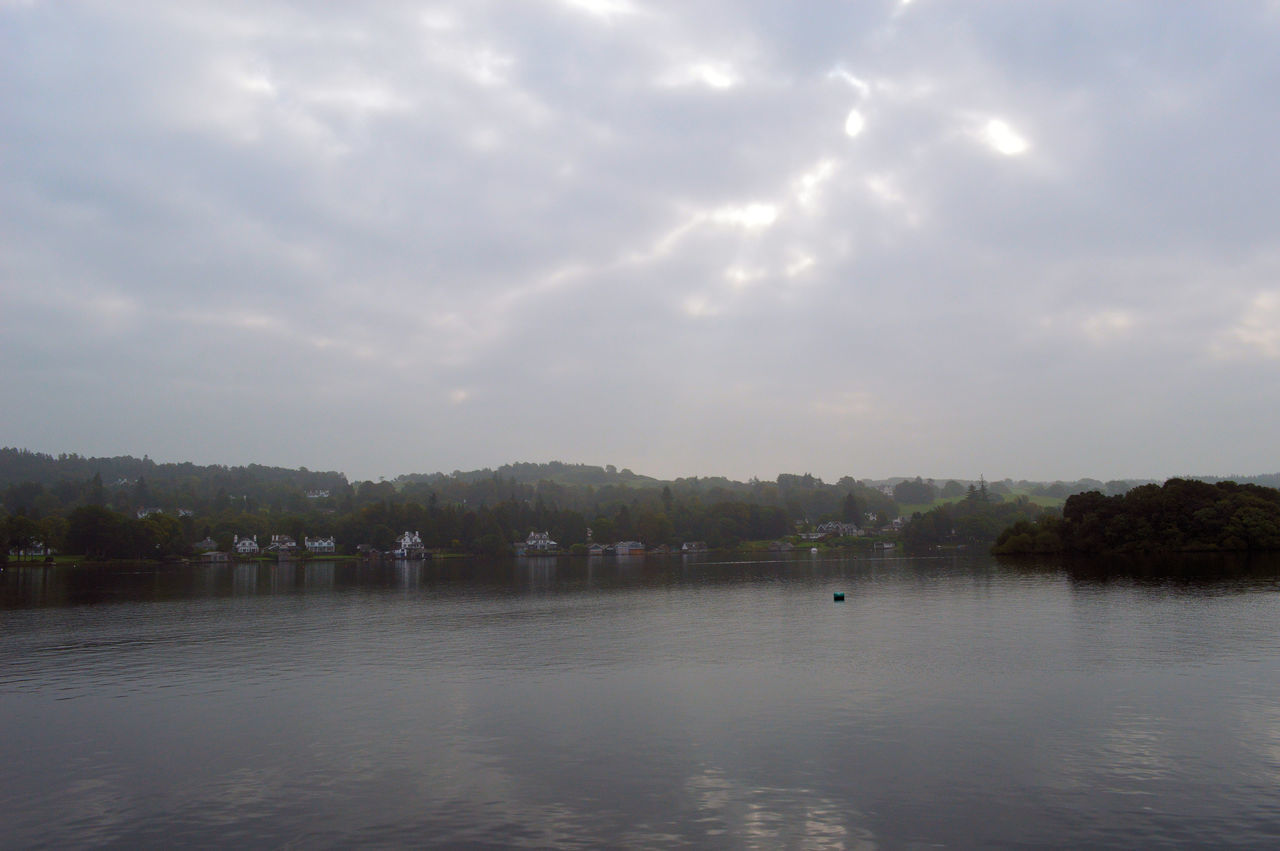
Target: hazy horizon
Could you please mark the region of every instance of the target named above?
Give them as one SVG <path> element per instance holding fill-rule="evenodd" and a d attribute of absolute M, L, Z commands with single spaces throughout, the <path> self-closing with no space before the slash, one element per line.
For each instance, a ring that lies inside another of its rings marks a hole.
<path fill-rule="evenodd" d="M 882 476 L 859 475 L 855 470 L 824 475 L 811 470 L 781 470 L 772 475 L 756 475 L 736 476 L 719 473 L 680 473 L 659 475 L 647 470 L 630 468 L 624 465 L 555 459 L 543 460 L 515 460 L 464 469 L 403 470 L 379 476 L 359 476 L 330 465 L 299 465 L 312 472 L 339 472 L 351 482 L 387 480 L 416 475 L 443 475 L 466 474 L 491 470 L 496 471 L 506 466 L 519 464 L 546 465 L 559 463 L 568 466 L 587 466 L 606 470 L 610 467 L 642 477 L 664 481 L 696 478 L 701 479 L 722 478 L 745 483 L 754 478 L 764 481 L 776 481 L 780 475 L 812 475 L 828 484 L 834 484 L 846 476 L 861 481 L 883 482 L 892 480 L 920 478 L 941 485 L 952 479 L 965 484 L 985 479 L 988 483 L 1007 481 L 1051 484 L 1058 481 L 1069 483 L 1085 480 L 1110 481 L 1146 481 L 1163 482 L 1171 478 L 1229 478 L 1248 479 L 1280 474 L 1273 470 L 1217 472 L 1181 472 L 1165 476 L 1135 476 L 1085 475 L 1064 479 L 1039 479 L 1018 475 L 929 475 L 922 472 L 899 473 Z M 189 462 L 201 466 L 245 467 L 253 464 L 286 469 L 299 469 L 255 461 L 196 461 L 184 458 L 158 458 L 147 454 L 125 453 L 113 456 L 92 456 L 80 452 L 44 452 L 56 458 L 61 454 L 91 458 L 131 457 L 138 460 L 146 459 L 158 464 L 180 464 Z M 43 452 L 25 447 L 5 447 L 30 452 Z"/>
<path fill-rule="evenodd" d="M 646 2 L 638 0 L 388 3 L 62 3 L 1 1 L 0 218 L 0 434 L 5 442 L 43 452 L 339 470 L 356 480 L 552 459 L 609 464 L 657 477 L 893 476 L 1077 481 L 1261 474 L 1275 469 L 1280 416 L 1279 118 L 1271 102 L 1280 71 L 1280 6 L 1263 0 L 1230 4 L 895 2 Z"/>

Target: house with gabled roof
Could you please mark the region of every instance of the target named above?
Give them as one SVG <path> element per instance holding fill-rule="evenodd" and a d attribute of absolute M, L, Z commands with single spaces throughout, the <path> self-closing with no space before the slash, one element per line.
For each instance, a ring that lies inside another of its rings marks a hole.
<path fill-rule="evenodd" d="M 397 540 L 397 545 L 392 554 L 396 558 L 406 559 L 411 558 L 422 558 L 425 554 L 425 548 L 420 533 L 416 531 L 411 532 L 406 530 Z"/>
<path fill-rule="evenodd" d="M 332 554 L 336 552 L 336 542 L 334 536 L 313 538 L 304 536 L 305 549 L 311 553 L 322 554 Z"/>

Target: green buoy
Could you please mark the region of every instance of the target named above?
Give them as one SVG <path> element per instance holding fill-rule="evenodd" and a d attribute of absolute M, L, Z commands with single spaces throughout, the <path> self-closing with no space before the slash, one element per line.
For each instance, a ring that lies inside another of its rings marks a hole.
<path fill-rule="evenodd" d="M 845 593 L 841 591 L 836 591 L 838 592 L 834 592 L 834 602 L 843 602 L 845 599 Z"/>

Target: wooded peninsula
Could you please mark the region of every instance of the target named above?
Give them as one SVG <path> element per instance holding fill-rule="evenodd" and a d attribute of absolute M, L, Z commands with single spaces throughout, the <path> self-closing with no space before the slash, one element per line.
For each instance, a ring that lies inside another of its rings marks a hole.
<path fill-rule="evenodd" d="M 1005 554 L 1050 553 L 1100 554 L 1134 552 L 1224 552 L 1280 550 L 1280 489 L 1230 481 L 1213 483 L 1184 479 L 1170 479 L 1162 485 L 1141 485 L 1121 495 L 1107 496 L 1095 491 L 1068 496 L 1060 514 L 1047 513 L 1034 520 L 1020 519 L 998 536 L 992 552 Z"/>

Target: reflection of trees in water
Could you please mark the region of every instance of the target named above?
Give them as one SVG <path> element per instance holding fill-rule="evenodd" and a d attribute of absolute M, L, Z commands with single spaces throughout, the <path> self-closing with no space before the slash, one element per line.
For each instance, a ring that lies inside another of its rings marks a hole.
<path fill-rule="evenodd" d="M 258 565 L 254 563 L 236 564 L 233 571 L 232 580 L 232 591 L 234 595 L 251 595 L 257 593 L 258 571 Z"/>
<path fill-rule="evenodd" d="M 1125 580 L 1140 584 L 1173 585 L 1228 590 L 1234 586 L 1270 585 L 1280 578 L 1280 553 L 1176 553 L 1172 554 L 1141 554 L 1070 558 L 1061 560 L 1060 565 L 1073 580 L 1104 582 L 1110 580 Z"/>

